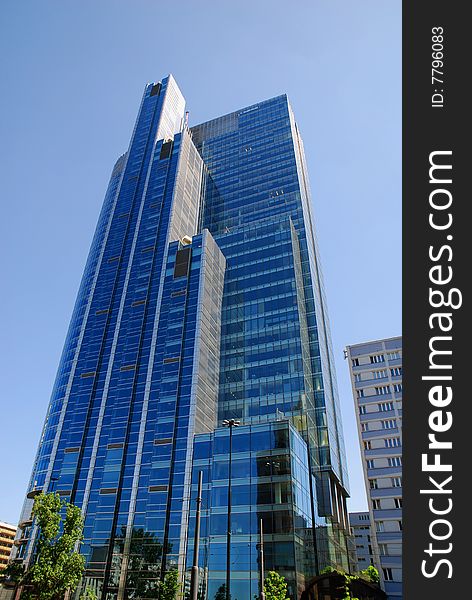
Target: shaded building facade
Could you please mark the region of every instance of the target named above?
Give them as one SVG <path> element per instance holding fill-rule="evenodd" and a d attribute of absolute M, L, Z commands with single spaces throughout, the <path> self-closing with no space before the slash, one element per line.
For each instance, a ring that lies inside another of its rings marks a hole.
<path fill-rule="evenodd" d="M 366 569 L 369 565 L 374 565 L 378 570 L 380 566 L 375 564 L 374 559 L 372 540 L 372 536 L 369 512 L 354 512 L 349 514 L 349 518 L 352 531 L 354 538 L 356 559 L 357 565 L 356 572 Z"/>
<path fill-rule="evenodd" d="M 267 447 L 248 447 L 240 465 L 272 455 L 275 430 L 290 444 L 276 449 L 283 454 L 296 442 L 301 466 L 288 465 L 284 473 L 245 475 L 263 479 L 266 504 L 250 494 L 244 498 L 244 518 L 233 526 L 244 537 L 258 534 L 251 516 L 266 505 L 268 545 L 283 536 L 287 555 L 274 561 L 285 571 L 293 598 L 299 597 L 306 582 L 327 565 L 349 568 L 346 538 L 348 534 L 346 462 L 327 315 L 302 143 L 287 97 L 283 95 L 188 129 L 184 99 L 171 75 L 160 82 L 146 86 L 130 146 L 114 167 L 80 288 L 36 458 L 22 517 L 28 528 L 16 556 L 28 562 L 34 553 L 35 525 L 29 521 L 34 493 L 53 490 L 82 507 L 85 517 L 84 544 L 87 568 L 85 580 L 103 598 L 157 597 L 158 583 L 169 569 L 178 568 L 183 589 L 188 568 L 194 510 L 196 468 L 206 466 L 207 530 L 199 565 L 208 582 L 205 594 L 213 599 L 221 568 L 210 561 L 224 508 L 221 460 L 210 452 L 205 465 L 198 462 L 198 447 L 225 439 L 224 419 L 238 419 L 242 426 L 238 432 L 250 444 L 257 427 L 267 432 Z M 232 582 L 249 576 L 251 594 L 258 578 L 252 549 L 247 560 L 232 569 Z M 235 590 L 232 598 L 242 600 L 248 589 Z M 286 506 L 284 516 L 271 509 L 282 502 Z M 235 488 L 250 485 L 247 479 Z"/>

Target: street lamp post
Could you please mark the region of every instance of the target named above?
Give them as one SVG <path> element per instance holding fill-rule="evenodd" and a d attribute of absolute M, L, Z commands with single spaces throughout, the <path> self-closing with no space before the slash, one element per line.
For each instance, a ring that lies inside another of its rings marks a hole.
<path fill-rule="evenodd" d="M 240 425 L 240 422 L 234 419 L 223 420 L 222 426 L 229 427 L 229 457 L 228 480 L 228 501 L 227 534 L 227 554 L 226 577 L 226 600 L 230 600 L 230 570 L 231 548 L 231 492 L 232 448 L 232 428 Z"/>
<path fill-rule="evenodd" d="M 263 522 L 261 517 L 260 522 L 260 526 L 259 533 L 260 539 L 259 543 L 260 551 L 260 600 L 265 600 L 264 583 L 265 576 L 264 571 L 264 555 L 263 532 Z"/>

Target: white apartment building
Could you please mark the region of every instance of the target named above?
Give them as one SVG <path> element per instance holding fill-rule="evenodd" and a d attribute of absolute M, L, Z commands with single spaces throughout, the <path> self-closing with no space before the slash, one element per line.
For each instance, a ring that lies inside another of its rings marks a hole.
<path fill-rule="evenodd" d="M 347 346 L 345 356 L 349 364 L 366 488 L 372 529 L 371 542 L 374 562 L 379 568 L 382 586 L 388 595 L 389 600 L 402 600 L 402 337 L 396 337 Z"/>

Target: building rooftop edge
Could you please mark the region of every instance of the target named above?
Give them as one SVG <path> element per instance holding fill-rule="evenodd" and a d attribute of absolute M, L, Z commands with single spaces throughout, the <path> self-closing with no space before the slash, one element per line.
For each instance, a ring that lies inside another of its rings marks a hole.
<path fill-rule="evenodd" d="M 375 339 L 366 341 L 353 344 L 349 344 L 345 346 L 346 349 L 351 348 L 356 348 L 361 347 L 367 345 L 384 342 L 398 340 L 402 340 L 402 335 L 398 336 L 397 336 Z"/>
<path fill-rule="evenodd" d="M 289 107 L 290 105 L 289 99 L 287 93 L 283 93 L 272 97 L 259 101 L 247 106 L 231 111 L 227 113 L 207 120 L 196 124 L 191 126 L 190 129 L 192 129 L 206 125 L 209 123 L 238 114 L 242 113 L 242 112 L 257 108 L 259 105 L 267 103 L 275 100 L 281 98 L 285 98 Z"/>

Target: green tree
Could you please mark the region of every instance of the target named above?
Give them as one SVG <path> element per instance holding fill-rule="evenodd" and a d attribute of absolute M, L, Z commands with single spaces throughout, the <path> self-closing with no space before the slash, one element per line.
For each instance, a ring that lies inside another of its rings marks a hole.
<path fill-rule="evenodd" d="M 221 584 L 216 593 L 214 597 L 214 600 L 226 600 L 226 584 Z"/>
<path fill-rule="evenodd" d="M 97 600 L 97 595 L 94 590 L 94 589 L 88 586 L 85 589 L 80 595 L 80 600 Z"/>
<path fill-rule="evenodd" d="M 371 582 L 371 583 L 378 584 L 380 583 L 380 579 L 378 570 L 372 565 L 371 565 L 365 569 L 359 572 L 359 577 Z"/>
<path fill-rule="evenodd" d="M 337 572 L 333 567 L 329 566 L 326 567 L 320 571 L 320 575 L 328 574 L 332 573 L 336 573 Z"/>
<path fill-rule="evenodd" d="M 20 563 L 10 562 L 0 574 L 0 583 L 18 584 L 21 580 L 24 574 L 24 566 Z"/>
<path fill-rule="evenodd" d="M 32 514 L 39 529 L 39 536 L 34 557 L 34 562 L 24 574 L 19 583 L 25 587 L 22 594 L 22 600 L 62 600 L 67 590 L 75 591 L 84 571 L 84 557 L 75 551 L 76 544 L 82 540 L 83 520 L 80 508 L 68 503 L 62 502 L 58 494 L 54 493 L 45 494 L 41 493 L 35 499 Z"/>
<path fill-rule="evenodd" d="M 264 589 L 266 600 L 287 600 L 287 584 L 285 578 L 276 572 L 274 571 L 269 571 L 266 576 L 264 582 Z"/>
<path fill-rule="evenodd" d="M 160 600 L 175 600 L 179 586 L 178 577 L 178 573 L 177 569 L 173 569 L 167 572 L 162 583 L 161 582 L 159 597 Z"/>

